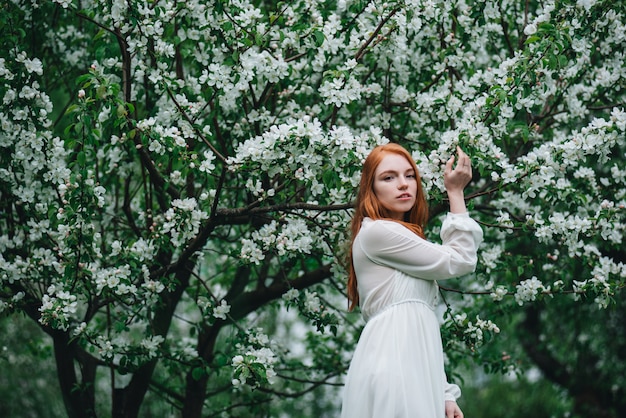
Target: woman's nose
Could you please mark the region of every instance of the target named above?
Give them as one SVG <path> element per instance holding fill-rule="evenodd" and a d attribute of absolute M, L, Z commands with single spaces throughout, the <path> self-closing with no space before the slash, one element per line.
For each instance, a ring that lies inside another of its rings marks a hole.
<path fill-rule="evenodd" d="M 407 187 L 408 185 L 408 183 L 405 177 L 401 176 L 399 176 L 398 179 L 398 187 L 399 189 L 403 189 Z"/>

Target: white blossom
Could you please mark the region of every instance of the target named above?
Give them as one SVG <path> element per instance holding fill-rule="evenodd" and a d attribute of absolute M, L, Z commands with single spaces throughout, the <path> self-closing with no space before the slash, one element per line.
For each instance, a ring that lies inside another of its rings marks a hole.
<path fill-rule="evenodd" d="M 213 162 L 216 158 L 214 154 L 211 150 L 208 150 L 204 152 L 204 159 L 201 163 L 199 167 L 199 170 L 208 174 L 210 174 L 215 168 L 215 164 L 214 166 Z"/>
<path fill-rule="evenodd" d="M 155 357 L 160 346 L 165 340 L 163 336 L 159 335 L 154 335 L 146 338 L 142 340 L 140 344 L 147 352 L 148 357 L 151 358 Z"/>
<path fill-rule="evenodd" d="M 321 302 L 316 292 L 311 292 L 305 289 L 304 295 L 305 299 L 304 300 L 304 308 L 308 311 L 312 313 L 318 312 L 322 309 Z"/>
<path fill-rule="evenodd" d="M 525 280 L 521 281 L 516 287 L 516 291 L 515 298 L 516 302 L 521 306 L 526 302 L 534 301 L 540 293 L 546 293 L 550 291 L 550 287 L 545 287 L 541 281 L 537 277 L 533 276 L 532 278 Z"/>
<path fill-rule="evenodd" d="M 224 320 L 226 319 L 226 315 L 230 312 L 231 307 L 225 300 L 221 300 L 220 305 L 216 306 L 213 311 L 213 317 Z"/>
<path fill-rule="evenodd" d="M 537 27 L 536 23 L 532 22 L 527 25 L 526 26 L 524 29 L 524 34 L 528 36 L 534 35 L 537 31 Z"/>
<path fill-rule="evenodd" d="M 290 289 L 282 295 L 282 297 L 284 300 L 289 302 L 294 300 L 298 298 L 299 296 L 299 291 L 296 289 L 292 288 Z"/>

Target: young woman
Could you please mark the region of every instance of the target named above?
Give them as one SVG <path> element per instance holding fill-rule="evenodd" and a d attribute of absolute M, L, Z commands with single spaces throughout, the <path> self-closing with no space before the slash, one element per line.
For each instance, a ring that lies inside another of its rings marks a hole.
<path fill-rule="evenodd" d="M 387 144 L 374 148 L 364 163 L 352 226 L 351 269 L 348 284 L 348 294 L 352 309 L 358 304 L 366 322 L 349 368 L 343 395 L 342 418 L 462 418 L 463 414 L 455 401 L 461 395 L 458 386 L 448 383 L 445 375 L 443 353 L 439 324 L 434 309 L 437 301 L 438 287 L 436 281 L 463 275 L 473 271 L 477 261 L 477 248 L 482 240 L 482 229 L 469 216 L 466 209 L 463 190 L 472 178 L 470 158 L 458 147 L 456 166 L 454 156 L 447 161 L 444 174 L 444 184 L 449 198 L 450 210 L 441 227 L 442 244 L 431 243 L 424 238 L 423 230 L 428 217 L 427 204 L 416 165 L 407 151 L 397 144 Z"/>

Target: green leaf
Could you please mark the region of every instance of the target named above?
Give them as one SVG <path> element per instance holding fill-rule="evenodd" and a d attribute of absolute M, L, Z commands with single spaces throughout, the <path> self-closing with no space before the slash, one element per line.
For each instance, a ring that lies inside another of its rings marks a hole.
<path fill-rule="evenodd" d="M 77 162 L 82 166 L 86 165 L 86 156 L 84 151 L 80 151 L 77 155 Z"/>
<path fill-rule="evenodd" d="M 80 85 L 88 81 L 93 77 L 92 74 L 88 73 L 82 75 L 77 78 L 76 82 Z"/>
<path fill-rule="evenodd" d="M 107 86 L 103 85 L 101 85 L 97 87 L 97 97 L 100 98 L 106 98 L 108 93 L 108 91 Z"/>
<path fill-rule="evenodd" d="M 205 371 L 203 367 L 197 367 L 192 370 L 192 376 L 195 381 L 200 380 L 202 377 L 206 375 Z"/>
<path fill-rule="evenodd" d="M 256 33 L 254 37 L 255 39 L 255 45 L 260 46 L 262 46 L 264 43 L 264 38 L 262 34 L 260 33 Z"/>
<path fill-rule="evenodd" d="M 109 34 L 107 33 L 109 32 L 104 31 L 106 30 L 101 29 L 94 37 L 93 39 L 94 41 L 99 39 Z"/>
<path fill-rule="evenodd" d="M 314 30 L 313 33 L 313 35 L 315 39 L 315 43 L 317 47 L 321 47 L 324 42 L 325 38 L 324 34 L 320 31 L 318 30 Z"/>
<path fill-rule="evenodd" d="M 223 367 L 229 364 L 230 360 L 228 357 L 223 354 L 219 353 L 221 354 L 217 354 L 214 359 L 214 363 L 219 367 Z"/>
<path fill-rule="evenodd" d="M 548 22 L 543 22 L 538 25 L 538 29 L 542 31 L 549 32 L 551 32 L 555 30 L 555 26 L 552 24 Z"/>
<path fill-rule="evenodd" d="M 256 362 L 249 365 L 253 373 L 257 376 L 264 380 L 268 379 L 267 378 L 267 372 L 265 366 L 262 364 Z"/>
<path fill-rule="evenodd" d="M 128 330 L 128 328 L 124 321 L 118 321 L 116 323 L 115 321 L 114 327 L 116 331 L 117 332 L 121 332 L 127 330 Z"/>
<path fill-rule="evenodd" d="M 75 104 L 71 104 L 66 110 L 65 113 L 66 115 L 76 111 L 79 109 L 79 106 Z"/>
<path fill-rule="evenodd" d="M 534 43 L 542 39 L 540 37 L 536 35 L 532 35 L 526 39 L 525 44 L 529 44 Z"/>
<path fill-rule="evenodd" d="M 128 113 L 126 109 L 123 104 L 120 104 L 117 108 L 117 116 L 120 118 L 122 118 L 128 115 Z"/>

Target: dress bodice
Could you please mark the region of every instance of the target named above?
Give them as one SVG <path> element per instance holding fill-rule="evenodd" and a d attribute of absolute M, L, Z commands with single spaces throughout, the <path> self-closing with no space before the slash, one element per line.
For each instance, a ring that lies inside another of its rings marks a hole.
<path fill-rule="evenodd" d="M 373 220 L 365 217 L 361 228 L 353 244 L 353 261 L 357 278 L 361 310 L 366 320 L 386 307 L 408 299 L 416 299 L 432 307 L 437 303 L 437 284 L 435 280 L 441 280 L 459 276 L 472 272 L 476 264 L 476 250 L 482 239 L 482 229 L 466 214 L 450 214 L 444 220 L 440 233 L 442 244 L 432 243 L 420 237 L 399 223 L 389 220 Z"/>

